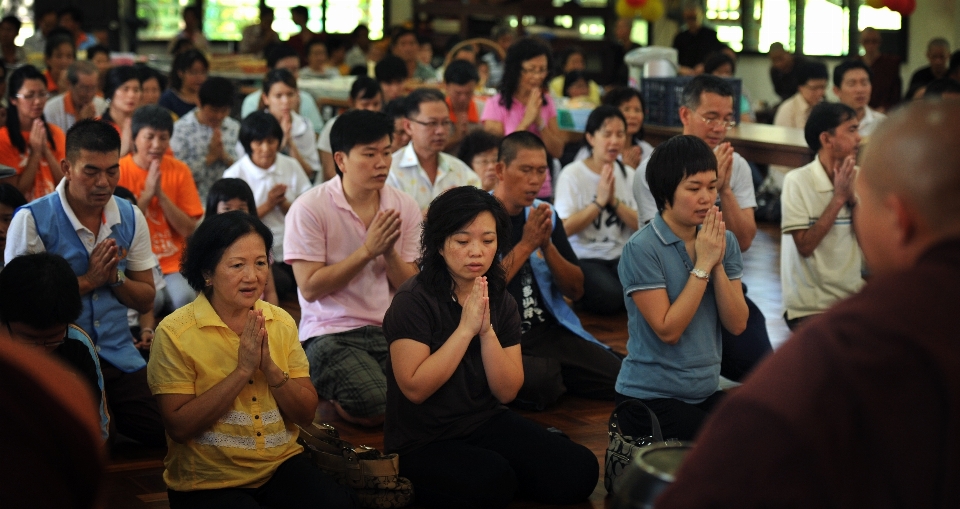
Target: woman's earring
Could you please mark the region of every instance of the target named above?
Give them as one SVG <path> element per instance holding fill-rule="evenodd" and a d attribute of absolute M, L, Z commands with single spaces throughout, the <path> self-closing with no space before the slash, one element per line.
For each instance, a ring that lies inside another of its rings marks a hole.
<path fill-rule="evenodd" d="M 208 277 L 206 280 L 205 278 L 205 286 L 207 286 L 208 287 L 212 285 L 211 281 Z"/>

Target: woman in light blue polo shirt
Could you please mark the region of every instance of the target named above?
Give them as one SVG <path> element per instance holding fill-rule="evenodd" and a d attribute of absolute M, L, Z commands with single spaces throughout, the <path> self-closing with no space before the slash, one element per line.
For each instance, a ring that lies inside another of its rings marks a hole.
<path fill-rule="evenodd" d="M 619 266 L 619 275 L 624 288 L 629 330 L 628 353 L 616 383 L 617 403 L 630 399 L 640 399 L 657 414 L 665 437 L 690 440 L 722 395 L 718 388 L 722 348 L 720 324 L 737 335 L 746 328 L 748 312 L 741 285 L 742 259 L 736 237 L 726 230 L 721 214 L 715 206 L 719 178 L 729 178 L 732 159 L 728 157 L 720 161 L 703 141 L 693 136 L 677 136 L 661 144 L 651 155 L 646 177 L 659 211 L 650 223 L 630 238 L 623 250 Z M 649 419 L 644 412 L 627 410 L 618 416 L 625 435 L 639 436 L 649 435 Z"/>

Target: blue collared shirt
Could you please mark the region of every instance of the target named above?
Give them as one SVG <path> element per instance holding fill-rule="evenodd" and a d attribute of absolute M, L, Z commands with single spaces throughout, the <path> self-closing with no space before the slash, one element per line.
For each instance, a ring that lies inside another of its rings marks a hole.
<path fill-rule="evenodd" d="M 629 239 L 623 250 L 619 266 L 619 273 L 628 314 L 628 354 L 623 363 L 616 385 L 617 393 L 640 399 L 672 398 L 693 404 L 701 402 L 715 392 L 718 387 L 722 349 L 721 336 L 721 325 L 715 298 L 713 282 L 709 282 L 693 318 L 677 343 L 671 346 L 661 340 L 643 317 L 631 297 L 632 292 L 664 288 L 672 305 L 686 285 L 694 264 L 687 252 L 684 243 L 669 227 L 658 212 L 652 221 Z M 742 257 L 736 238 L 728 229 L 726 233 L 726 250 L 723 263 L 727 276 L 731 279 L 739 279 L 742 275 Z"/>

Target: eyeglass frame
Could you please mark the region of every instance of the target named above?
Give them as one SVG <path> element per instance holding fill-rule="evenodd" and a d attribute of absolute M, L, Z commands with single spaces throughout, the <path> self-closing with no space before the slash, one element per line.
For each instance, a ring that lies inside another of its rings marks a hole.
<path fill-rule="evenodd" d="M 425 127 L 429 130 L 436 130 L 438 127 L 443 126 L 448 130 L 452 128 L 453 122 L 448 119 L 441 121 L 433 120 L 429 122 L 425 122 L 409 117 L 406 118 L 410 121 L 416 123 Z"/>
<path fill-rule="evenodd" d="M 693 113 L 697 115 L 708 127 L 713 128 L 716 124 L 724 127 L 726 131 L 728 131 L 734 128 L 738 125 L 736 120 L 731 120 L 727 121 L 720 118 L 710 119 L 707 118 L 698 112 L 694 111 Z"/>
<path fill-rule="evenodd" d="M 18 93 L 13 96 L 18 99 L 30 102 L 38 100 L 45 100 L 51 97 L 51 94 L 47 91 L 43 91 L 31 96 Z"/>
<path fill-rule="evenodd" d="M 14 333 L 9 323 L 5 323 L 6 326 L 11 337 L 19 343 L 41 348 L 55 348 L 65 343 L 68 338 L 69 340 L 69 334 L 70 326 L 65 327 L 64 336 L 58 341 L 43 342 L 29 341 L 24 341 L 19 333 Z"/>

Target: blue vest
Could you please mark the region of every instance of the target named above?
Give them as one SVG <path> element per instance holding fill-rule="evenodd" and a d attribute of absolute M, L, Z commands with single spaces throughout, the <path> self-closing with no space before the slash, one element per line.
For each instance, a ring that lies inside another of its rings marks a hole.
<path fill-rule="evenodd" d="M 563 294 L 553 283 L 553 276 L 542 252 L 539 248 L 530 255 L 529 259 L 534 277 L 538 286 L 546 308 L 560 324 L 581 338 L 595 343 L 609 350 L 609 347 L 600 342 L 584 329 L 579 319 L 564 299 Z M 535 199 L 531 207 L 526 207 L 524 213 L 527 220 L 532 209 L 544 202 Z M 560 220 L 555 210 L 551 207 L 553 214 L 552 222 L 554 229 Z"/>
<path fill-rule="evenodd" d="M 129 373 L 145 367 L 146 363 L 134 345 L 127 321 L 127 307 L 119 301 L 109 286 L 102 286 L 82 296 L 83 308 L 76 324 L 90 335 L 99 356 L 125 373 Z M 57 254 L 65 258 L 77 276 L 85 274 L 88 270 L 89 256 L 73 225 L 64 210 L 59 193 L 54 192 L 24 206 L 32 213 L 39 236 L 47 252 Z M 120 209 L 121 222 L 113 226 L 109 238 L 115 239 L 118 247 L 124 252 L 128 252 L 134 238 L 136 220 L 132 205 L 125 200 L 113 200 Z M 121 258 L 118 266 L 119 270 L 126 270 L 126 258 Z"/>

